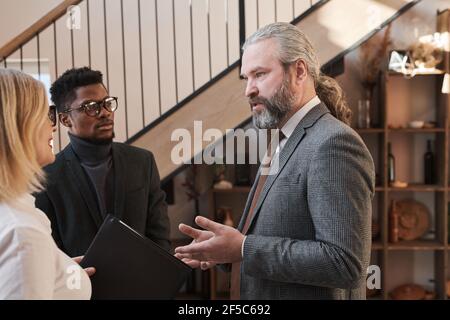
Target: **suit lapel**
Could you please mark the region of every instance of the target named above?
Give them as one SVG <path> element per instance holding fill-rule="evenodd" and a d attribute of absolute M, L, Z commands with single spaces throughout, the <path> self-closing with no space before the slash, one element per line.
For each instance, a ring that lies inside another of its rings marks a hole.
<path fill-rule="evenodd" d="M 277 171 L 273 174 L 268 176 L 255 207 L 253 216 L 250 222 L 248 230 L 251 228 L 268 193 L 274 182 L 277 178 L 283 169 L 289 159 L 299 144 L 302 140 L 306 133 L 306 129 L 314 125 L 324 114 L 329 113 L 328 108 L 322 103 L 310 110 L 305 116 L 299 123 L 294 131 L 286 143 L 279 156 L 279 167 Z M 254 187 L 257 183 L 257 180 L 254 185 Z"/>
<path fill-rule="evenodd" d="M 79 160 L 75 154 L 71 146 L 70 145 L 65 149 L 64 154 L 66 161 L 67 166 L 66 167 L 67 172 L 71 176 L 71 180 L 75 182 L 78 190 L 81 194 L 88 208 L 89 212 L 95 223 L 97 227 L 100 227 L 103 221 L 103 219 L 99 211 L 95 197 L 95 195 L 90 191 L 91 189 L 85 173 L 82 168 Z"/>
<path fill-rule="evenodd" d="M 124 210 L 125 200 L 125 196 L 126 189 L 125 185 L 126 181 L 125 176 L 126 178 L 126 163 L 124 158 L 116 144 L 113 144 L 112 149 L 113 156 L 114 176 L 114 214 L 118 219 L 122 219 Z"/>

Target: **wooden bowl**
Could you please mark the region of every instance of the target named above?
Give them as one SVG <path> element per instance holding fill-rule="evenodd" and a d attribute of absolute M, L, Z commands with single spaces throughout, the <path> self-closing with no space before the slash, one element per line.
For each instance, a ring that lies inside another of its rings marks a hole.
<path fill-rule="evenodd" d="M 425 299 L 426 295 L 426 292 L 424 288 L 418 285 L 412 284 L 408 284 L 397 287 L 390 294 L 392 299 L 395 300 L 421 300 Z"/>
<path fill-rule="evenodd" d="M 425 234 L 429 230 L 430 224 L 430 213 L 427 207 L 423 204 L 415 200 L 403 200 L 397 202 L 397 209 L 399 213 L 399 238 L 405 240 L 414 240 L 419 238 Z"/>

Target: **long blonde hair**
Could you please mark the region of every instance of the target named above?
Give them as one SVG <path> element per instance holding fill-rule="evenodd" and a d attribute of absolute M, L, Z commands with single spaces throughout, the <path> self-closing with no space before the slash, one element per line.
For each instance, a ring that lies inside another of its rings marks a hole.
<path fill-rule="evenodd" d="M 321 101 L 327 106 L 333 116 L 345 123 L 349 125 L 352 113 L 347 103 L 342 89 L 339 85 L 336 80 L 321 73 L 320 68 L 320 64 L 314 49 L 308 37 L 298 28 L 288 23 L 284 23 L 280 22 L 267 25 L 258 30 L 247 39 L 242 49 L 244 50 L 250 45 L 263 40 L 272 38 L 276 40 L 278 45 L 278 58 L 286 70 L 292 64 L 300 60 L 304 61 L 308 69 L 308 73 L 312 78 L 314 82 L 316 92 Z"/>
<path fill-rule="evenodd" d="M 44 85 L 30 76 L 18 71 L 7 69 L 0 69 L 0 203 L 9 203 L 26 193 L 40 191 L 44 180 L 44 175 L 37 158 L 36 137 L 47 120 L 48 108 L 48 101 Z"/>

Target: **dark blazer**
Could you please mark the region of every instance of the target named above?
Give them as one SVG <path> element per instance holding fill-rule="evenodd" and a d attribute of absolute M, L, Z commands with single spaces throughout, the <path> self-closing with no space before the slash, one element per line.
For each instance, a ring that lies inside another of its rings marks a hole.
<path fill-rule="evenodd" d="M 323 103 L 312 109 L 300 122 L 280 152 L 278 172 L 268 177 L 256 204 L 245 243 L 241 272 L 240 292 L 243 299 L 364 299 L 366 290 L 366 270 L 370 260 L 372 203 L 374 192 L 375 173 L 373 160 L 362 139 L 349 127 L 331 115 Z M 250 193 L 238 230 L 242 231 L 258 181 L 259 175 Z"/>
<path fill-rule="evenodd" d="M 46 191 L 36 195 L 36 207 L 45 212 L 51 222 L 52 234 L 59 248 L 71 257 L 84 255 L 102 223 L 103 218 L 99 211 L 95 194 L 91 190 L 88 178 L 81 166 L 78 158 L 70 144 L 58 154 L 54 163 L 44 168 L 47 175 Z M 112 147 L 114 178 L 114 210 L 112 214 L 126 223 L 140 233 L 146 236 L 166 249 L 170 250 L 169 234 L 170 228 L 165 199 L 165 194 L 160 187 L 160 178 L 153 154 L 151 152 L 121 143 L 113 143 Z"/>

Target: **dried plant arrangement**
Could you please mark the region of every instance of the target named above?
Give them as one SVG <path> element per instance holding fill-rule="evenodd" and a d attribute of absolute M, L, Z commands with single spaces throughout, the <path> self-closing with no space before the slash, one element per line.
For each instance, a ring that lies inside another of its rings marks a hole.
<path fill-rule="evenodd" d="M 370 39 L 361 45 L 359 57 L 360 71 L 361 83 L 365 90 L 365 98 L 370 100 L 372 98 L 374 89 L 377 83 L 378 77 L 382 67 L 382 64 L 385 58 L 391 43 L 390 35 L 391 29 L 391 24 L 389 24 L 383 33 L 379 32 Z"/>

